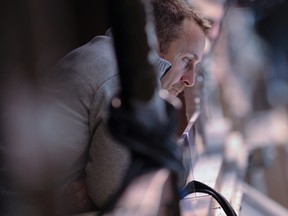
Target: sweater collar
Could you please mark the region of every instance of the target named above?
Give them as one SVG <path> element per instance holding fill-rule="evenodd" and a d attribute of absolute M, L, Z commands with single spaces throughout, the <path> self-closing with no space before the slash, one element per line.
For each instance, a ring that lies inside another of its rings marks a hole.
<path fill-rule="evenodd" d="M 164 75 L 171 67 L 171 63 L 168 61 L 162 58 L 157 55 L 158 59 L 156 63 L 156 68 L 157 66 L 159 78 L 161 79 Z"/>

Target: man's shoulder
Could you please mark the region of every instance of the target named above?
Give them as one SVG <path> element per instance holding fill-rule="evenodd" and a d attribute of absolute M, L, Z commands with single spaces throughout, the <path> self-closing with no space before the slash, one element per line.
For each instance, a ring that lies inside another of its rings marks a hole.
<path fill-rule="evenodd" d="M 114 78 L 117 77 L 118 71 L 117 67 L 117 63 L 114 52 L 113 42 L 111 37 L 105 36 L 95 36 L 92 40 L 85 44 L 73 50 L 63 57 L 46 75 L 43 79 L 43 83 L 51 84 L 60 88 L 64 88 L 66 87 L 71 89 L 73 87 L 77 91 L 88 91 L 92 94 L 97 89 L 105 83 Z"/>
<path fill-rule="evenodd" d="M 57 69 L 57 73 L 65 73 L 76 74 L 84 76 L 99 76 L 101 71 L 105 70 L 107 74 L 113 73 L 114 76 L 116 71 L 116 60 L 112 37 L 101 35 L 95 37 L 87 43 L 73 50 L 63 57 L 53 69 Z"/>
<path fill-rule="evenodd" d="M 94 37 L 89 41 L 89 42 L 84 45 L 84 47 L 86 46 L 91 47 L 100 46 L 98 47 L 106 46 L 113 47 L 113 41 L 112 37 L 105 35 L 98 35 Z"/>
<path fill-rule="evenodd" d="M 113 40 L 111 37 L 103 35 L 95 36 L 95 37 L 87 43 L 80 47 L 72 51 L 71 53 L 75 53 L 82 54 L 82 56 L 89 58 L 89 57 L 96 58 L 99 56 L 101 58 L 105 57 L 108 59 L 107 60 L 115 58 L 113 42 Z"/>

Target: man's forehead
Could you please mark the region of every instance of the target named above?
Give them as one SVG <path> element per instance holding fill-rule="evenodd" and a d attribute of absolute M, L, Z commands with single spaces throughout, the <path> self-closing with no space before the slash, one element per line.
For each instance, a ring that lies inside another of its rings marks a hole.
<path fill-rule="evenodd" d="M 179 51 L 179 56 L 185 57 L 198 61 L 202 59 L 203 50 L 205 43 L 205 34 L 200 27 L 194 20 L 186 19 L 183 22 L 182 29 L 182 33 L 178 39 L 173 43 L 173 47 Z"/>

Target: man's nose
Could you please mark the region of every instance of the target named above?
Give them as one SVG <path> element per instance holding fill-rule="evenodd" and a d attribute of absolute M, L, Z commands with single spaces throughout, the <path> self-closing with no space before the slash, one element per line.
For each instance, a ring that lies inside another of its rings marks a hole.
<path fill-rule="evenodd" d="M 182 84 L 183 85 L 187 87 L 192 87 L 195 83 L 195 73 L 194 66 L 188 70 L 181 78 L 180 80 Z"/>

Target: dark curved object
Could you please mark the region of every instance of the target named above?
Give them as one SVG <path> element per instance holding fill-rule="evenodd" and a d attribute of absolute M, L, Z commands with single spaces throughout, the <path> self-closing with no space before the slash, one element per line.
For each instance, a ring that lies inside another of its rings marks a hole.
<path fill-rule="evenodd" d="M 149 1 L 133 0 L 119 1 L 121 0 L 108 0 L 108 17 L 111 23 L 114 42 L 120 75 L 121 87 L 121 94 L 122 106 L 127 108 L 130 107 L 131 100 L 136 99 L 143 101 L 149 101 L 152 97 L 156 88 L 156 73 L 153 65 L 148 61 L 148 57 L 150 49 L 148 42 L 149 33 L 145 27 L 149 18 L 149 10 L 151 10 L 151 6 Z"/>
<path fill-rule="evenodd" d="M 219 193 L 212 188 L 208 186 L 207 185 L 195 180 L 194 180 L 190 182 L 180 191 L 180 198 L 182 199 L 188 195 L 192 193 L 194 193 L 199 192 L 208 194 L 212 196 L 220 205 L 223 209 L 227 216 L 237 216 L 237 215 L 234 210 L 231 206 L 229 202 Z"/>

